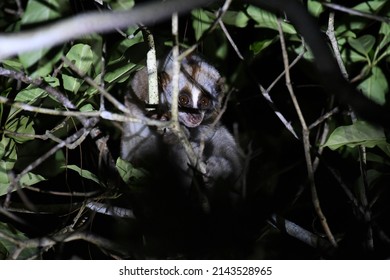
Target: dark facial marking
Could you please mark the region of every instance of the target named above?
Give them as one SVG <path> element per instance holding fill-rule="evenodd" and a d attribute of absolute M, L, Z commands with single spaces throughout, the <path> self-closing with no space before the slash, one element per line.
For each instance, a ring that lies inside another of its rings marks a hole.
<path fill-rule="evenodd" d="M 211 105 L 211 99 L 206 95 L 205 95 L 202 93 L 198 101 L 198 108 L 202 109 L 200 110 L 205 110 L 210 109 Z"/>
<path fill-rule="evenodd" d="M 184 89 L 180 91 L 178 99 L 180 107 L 192 107 L 191 104 L 191 96 L 190 92 L 186 89 Z"/>

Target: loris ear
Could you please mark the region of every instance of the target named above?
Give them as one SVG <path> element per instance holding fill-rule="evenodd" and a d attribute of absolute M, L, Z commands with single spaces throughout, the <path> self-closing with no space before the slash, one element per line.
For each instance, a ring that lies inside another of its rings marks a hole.
<path fill-rule="evenodd" d="M 163 92 L 165 88 L 166 90 L 167 85 L 171 82 L 171 78 L 169 74 L 164 71 L 161 71 L 158 76 L 160 89 L 161 89 Z"/>
<path fill-rule="evenodd" d="M 215 85 L 215 91 L 217 94 L 218 104 L 220 105 L 224 102 L 222 102 L 225 96 L 227 91 L 226 84 L 226 79 L 224 77 L 220 77 L 217 81 Z"/>
<path fill-rule="evenodd" d="M 148 79 L 147 68 L 145 67 L 138 71 L 137 71 L 133 78 L 131 82 L 131 86 L 133 91 L 138 99 L 142 102 L 147 102 L 148 98 Z"/>

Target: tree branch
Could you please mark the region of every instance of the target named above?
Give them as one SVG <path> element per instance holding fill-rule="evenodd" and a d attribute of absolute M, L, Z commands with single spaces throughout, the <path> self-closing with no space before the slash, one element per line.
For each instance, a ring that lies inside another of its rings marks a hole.
<path fill-rule="evenodd" d="M 183 13 L 195 8 L 215 1 L 212 0 L 183 1 L 181 0 L 171 0 L 162 2 L 158 1 L 148 4 L 144 4 L 127 11 L 115 11 L 93 12 L 79 15 L 44 26 L 38 28 L 30 31 L 20 32 L 16 34 L 6 34 L 0 35 L 0 60 L 22 53 L 44 48 L 49 48 L 82 36 L 94 33 L 103 33 L 112 31 L 116 29 L 126 28 L 132 25 L 139 23 L 151 25 L 170 17 L 173 12 Z"/>
<path fill-rule="evenodd" d="M 322 210 L 317 192 L 315 181 L 313 164 L 310 151 L 310 141 L 309 136 L 310 132 L 307 125 L 297 100 L 291 83 L 289 67 L 287 52 L 280 20 L 279 18 L 278 22 L 278 26 L 281 44 L 286 78 L 286 84 L 302 127 L 302 134 L 304 149 L 306 163 L 308 175 L 312 197 L 312 201 L 316 212 L 320 220 L 322 226 L 329 240 L 335 248 L 338 246 L 336 241 L 332 233 L 328 224 L 325 216 Z"/>

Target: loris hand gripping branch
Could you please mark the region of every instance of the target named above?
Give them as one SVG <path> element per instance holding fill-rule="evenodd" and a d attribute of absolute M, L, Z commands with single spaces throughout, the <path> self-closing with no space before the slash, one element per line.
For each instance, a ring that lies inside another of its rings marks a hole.
<path fill-rule="evenodd" d="M 192 54 L 182 60 L 179 76 L 178 117 L 183 130 L 198 160 L 205 164 L 205 170 L 201 176 L 204 186 L 209 189 L 217 184 L 233 186 L 239 182 L 242 169 L 242 160 L 236 143 L 230 132 L 219 122 L 215 123 L 216 119 L 220 113 L 223 94 L 223 80 L 217 70 L 198 55 Z M 157 173 L 186 188 L 190 187 L 195 175 L 200 173 L 195 171 L 195 167 L 191 165 L 187 153 L 182 144 L 174 133 L 168 129 L 158 129 L 140 123 L 130 122 L 124 125 L 121 152 L 122 158 L 129 161 L 137 167 L 144 167 L 153 173 Z M 148 91 L 148 78 L 146 69 L 137 72 L 132 81 L 133 96 L 125 102 L 130 109 L 134 117 L 141 117 L 148 115 L 155 119 L 165 120 L 169 119 L 171 106 L 173 84 L 172 83 L 172 57 L 170 53 L 166 59 L 158 64 L 160 104 L 155 112 L 151 113 L 145 110 L 145 102 Z"/>

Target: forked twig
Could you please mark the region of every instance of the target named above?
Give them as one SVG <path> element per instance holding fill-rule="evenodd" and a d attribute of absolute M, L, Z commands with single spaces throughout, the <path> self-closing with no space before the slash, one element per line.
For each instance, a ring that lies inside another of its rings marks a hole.
<path fill-rule="evenodd" d="M 339 247 L 331 231 L 321 207 L 315 183 L 313 163 L 311 158 L 310 147 L 310 141 L 309 137 L 310 131 L 307 125 L 294 92 L 291 82 L 289 67 L 288 57 L 287 52 L 284 36 L 281 25 L 281 21 L 279 18 L 278 23 L 278 28 L 279 32 L 283 58 L 285 73 L 286 85 L 298 116 L 302 127 L 302 131 L 304 150 L 305 155 L 306 165 L 312 198 L 313 205 L 316 212 L 320 220 L 322 226 L 329 240 L 334 247 Z"/>
<path fill-rule="evenodd" d="M 363 182 L 363 185 L 358 187 L 358 192 L 360 201 L 363 207 L 368 210 L 364 211 L 364 218 L 367 223 L 368 227 L 367 238 L 367 248 L 374 249 L 373 234 L 372 221 L 371 216 L 371 212 L 368 207 L 368 201 L 366 191 L 367 193 L 368 187 L 367 171 L 366 162 L 366 148 L 361 145 L 358 146 L 359 154 L 360 170 Z M 329 16 L 328 25 L 327 35 L 330 39 L 333 51 L 342 73 L 345 79 L 348 80 L 348 73 L 342 59 L 340 51 L 338 47 L 337 39 L 335 35 L 334 24 L 334 12 L 331 12 Z M 354 116 L 354 112 L 352 112 L 352 121 L 356 123 L 356 117 Z"/>

